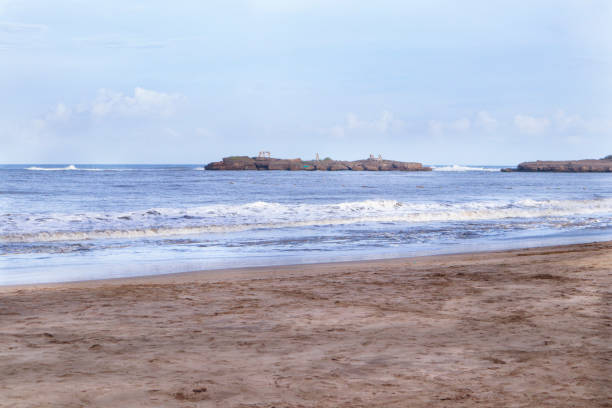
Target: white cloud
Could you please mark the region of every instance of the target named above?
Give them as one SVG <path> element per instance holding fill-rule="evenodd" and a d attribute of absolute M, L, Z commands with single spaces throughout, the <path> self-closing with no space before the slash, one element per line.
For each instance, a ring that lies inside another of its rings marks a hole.
<path fill-rule="evenodd" d="M 72 115 L 72 110 L 63 103 L 58 103 L 54 109 L 50 113 L 46 115 L 46 120 L 50 121 L 63 122 L 69 120 Z"/>
<path fill-rule="evenodd" d="M 347 114 L 345 122 L 343 125 L 337 125 L 328 129 L 327 133 L 336 138 L 343 138 L 351 134 L 378 135 L 387 134 L 400 129 L 404 127 L 404 122 L 395 118 L 391 112 L 384 110 L 378 119 L 370 120 L 363 120 L 353 113 Z"/>
<path fill-rule="evenodd" d="M 374 126 L 378 128 L 381 132 L 385 133 L 390 130 L 394 128 L 399 128 L 403 126 L 403 122 L 400 120 L 394 118 L 393 114 L 387 111 L 383 111 L 381 118 L 377 121 L 375 121 Z"/>
<path fill-rule="evenodd" d="M 434 135 L 441 135 L 448 132 L 454 133 L 455 132 L 465 132 L 471 129 L 472 125 L 472 121 L 467 118 L 462 118 L 457 120 L 449 122 L 431 120 L 428 122 L 429 132 Z"/>
<path fill-rule="evenodd" d="M 110 90 L 104 89 L 100 89 L 97 96 L 91 106 L 90 111 L 93 116 L 100 118 L 110 116 L 134 116 L 157 115 L 164 117 L 172 116 L 175 112 L 178 103 L 182 100 L 182 96 L 178 94 L 171 94 L 149 90 L 137 87 L 134 91 L 134 95 L 130 96 Z"/>
<path fill-rule="evenodd" d="M 488 132 L 491 132 L 496 130 L 498 126 L 498 121 L 493 117 L 486 111 L 479 111 L 476 116 L 476 125 L 481 128 Z"/>
<path fill-rule="evenodd" d="M 514 125 L 518 128 L 520 132 L 534 135 L 543 133 L 549 128 L 550 124 L 550 120 L 544 117 L 540 118 L 526 115 L 519 114 L 514 117 Z"/>
<path fill-rule="evenodd" d="M 462 132 L 467 131 L 471 128 L 471 122 L 470 120 L 466 118 L 462 118 L 453 122 L 449 125 L 451 129 Z"/>
<path fill-rule="evenodd" d="M 52 132 L 54 128 L 79 125 L 83 126 L 93 119 L 99 120 L 121 117 L 135 117 L 148 116 L 166 118 L 175 113 L 178 102 L 184 98 L 177 94 L 169 94 L 140 88 L 136 88 L 133 96 L 126 96 L 121 93 L 103 89 L 99 90 L 98 94 L 92 103 L 79 105 L 73 108 L 62 102 L 58 103 L 55 107 L 45 114 L 31 120 L 30 125 L 32 132 Z M 165 132 L 170 135 L 176 136 L 172 131 Z"/>
<path fill-rule="evenodd" d="M 66 123 L 71 119 L 72 115 L 72 109 L 68 107 L 63 103 L 58 103 L 55 108 L 43 116 L 33 120 L 33 129 L 38 132 L 46 129 L 50 126 Z"/>
<path fill-rule="evenodd" d="M 556 112 L 553 118 L 553 122 L 556 129 L 561 132 L 580 134 L 612 133 L 612 119 L 600 118 L 593 118 L 587 119 L 575 114 L 567 114 L 562 109 Z"/>
<path fill-rule="evenodd" d="M 444 131 L 445 126 L 443 122 L 432 120 L 431 119 L 428 123 L 429 132 L 434 135 L 440 135 L 445 132 Z"/>

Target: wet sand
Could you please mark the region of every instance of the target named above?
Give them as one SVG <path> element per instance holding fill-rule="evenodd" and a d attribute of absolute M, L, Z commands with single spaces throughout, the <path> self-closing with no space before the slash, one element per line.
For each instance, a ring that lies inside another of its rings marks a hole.
<path fill-rule="evenodd" d="M 225 270 L 131 279 L 0 288 L 0 407 L 523 407 L 612 407 L 612 242 L 498 252 L 345 263 Z"/>

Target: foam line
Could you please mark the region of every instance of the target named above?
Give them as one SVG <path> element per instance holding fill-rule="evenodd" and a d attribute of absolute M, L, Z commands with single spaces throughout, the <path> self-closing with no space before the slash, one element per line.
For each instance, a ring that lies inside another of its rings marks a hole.
<path fill-rule="evenodd" d="M 0 214 L 0 242 L 38 242 L 84 240 L 108 238 L 129 238 L 231 232 L 258 229 L 296 228 L 323 225 L 346 225 L 364 223 L 407 223 L 452 222 L 487 220 L 555 218 L 588 216 L 608 222 L 612 217 L 612 199 L 574 200 L 539 200 L 526 199 L 515 201 L 479 201 L 452 204 L 430 203 L 404 203 L 392 200 L 370 200 L 329 204 L 290 204 L 259 202 L 237 205 L 213 205 L 189 208 L 160 208 L 121 213 L 48 214 L 35 215 L 29 214 Z"/>

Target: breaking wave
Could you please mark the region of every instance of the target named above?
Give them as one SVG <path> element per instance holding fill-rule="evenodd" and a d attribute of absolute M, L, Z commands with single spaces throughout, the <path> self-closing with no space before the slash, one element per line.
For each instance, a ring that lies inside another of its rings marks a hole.
<path fill-rule="evenodd" d="M 26 168 L 26 170 L 37 171 L 63 171 L 78 170 L 82 170 L 73 165 L 68 165 L 70 166 L 62 167 L 38 167 L 34 166 Z"/>
<path fill-rule="evenodd" d="M 40 167 L 34 166 L 26 168 L 26 170 L 35 171 L 119 171 L 125 169 L 97 168 L 78 168 L 73 165 L 69 165 L 65 167 Z"/>
<path fill-rule="evenodd" d="M 612 214 L 612 199 L 574 200 L 535 200 L 528 199 L 513 201 L 479 201 L 449 204 L 437 203 L 406 203 L 393 200 L 370 200 L 329 204 L 288 204 L 264 202 L 256 202 L 239 205 L 212 205 L 188 208 L 159 208 L 119 213 L 43 214 L 0 214 L 0 242 L 32 242 L 75 241 L 114 238 L 136 238 L 175 235 L 224 233 L 258 229 L 272 229 L 335 225 L 345 225 L 369 223 L 404 223 L 453 222 L 512 219 L 520 219 L 592 217 L 594 222 L 609 222 Z"/>
<path fill-rule="evenodd" d="M 92 168 L 86 167 L 88 168 L 77 167 L 74 165 L 69 165 L 65 167 L 43 167 L 33 166 L 25 168 L 25 170 L 34 171 L 92 171 L 96 172 L 107 171 L 117 171 L 136 170 L 132 168 Z"/>
<path fill-rule="evenodd" d="M 481 171 L 494 172 L 498 172 L 501 170 L 498 168 L 490 168 L 478 167 L 464 166 L 453 164 L 455 165 L 437 167 L 433 167 L 433 171 L 455 171 L 459 172 L 468 171 Z"/>

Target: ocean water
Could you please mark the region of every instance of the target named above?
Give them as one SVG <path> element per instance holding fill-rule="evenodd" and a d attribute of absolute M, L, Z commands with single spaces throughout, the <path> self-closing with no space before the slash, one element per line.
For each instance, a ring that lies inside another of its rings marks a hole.
<path fill-rule="evenodd" d="M 224 172 L 204 171 L 200 165 L 8 165 L 0 166 L 0 285 L 69 281 L 168 273 L 230 267 L 381 258 L 594 241 L 612 239 L 612 174 L 500 173 L 498 167 L 441 165 L 431 172 Z"/>

